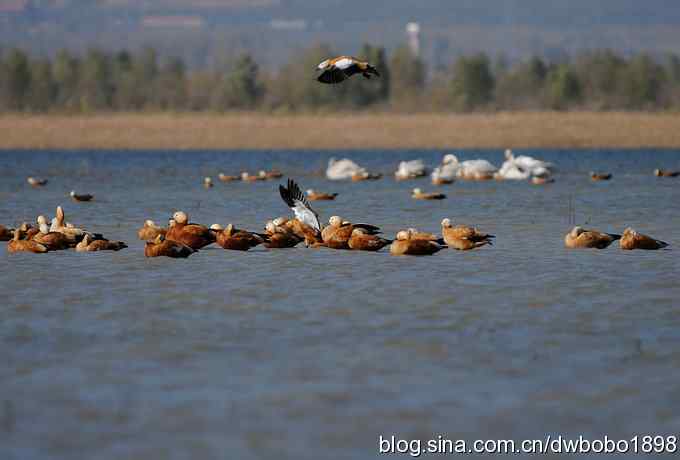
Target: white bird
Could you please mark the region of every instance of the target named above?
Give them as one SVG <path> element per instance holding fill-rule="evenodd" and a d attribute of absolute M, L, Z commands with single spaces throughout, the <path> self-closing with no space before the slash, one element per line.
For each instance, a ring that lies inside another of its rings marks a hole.
<path fill-rule="evenodd" d="M 505 154 L 506 160 L 495 177 L 502 179 L 515 180 L 526 180 L 532 177 L 546 178 L 551 175 L 553 167 L 551 163 L 543 161 L 524 155 L 515 157 L 510 149 L 506 149 Z"/>
<path fill-rule="evenodd" d="M 312 208 L 304 194 L 296 183 L 292 180 L 288 178 L 287 187 L 279 186 L 280 195 L 284 201 L 293 211 L 297 220 L 311 227 L 315 230 L 320 233 L 322 228 L 320 223 L 318 214 Z"/>
<path fill-rule="evenodd" d="M 402 180 L 420 177 L 427 175 L 427 169 L 421 159 L 416 159 L 418 160 L 404 161 L 400 162 L 397 171 L 395 172 L 395 176 L 397 180 Z"/>
<path fill-rule="evenodd" d="M 331 180 L 349 180 L 356 174 L 362 174 L 367 171 L 351 160 L 347 159 L 336 160 L 335 158 L 330 158 L 326 172 L 327 178 Z"/>
<path fill-rule="evenodd" d="M 488 161 L 483 159 L 467 160 L 460 162 L 456 156 L 452 154 L 446 154 L 442 160 L 442 164 L 439 168 L 438 177 L 450 178 L 457 177 L 474 180 L 489 179 L 496 173 L 497 168 Z"/>
<path fill-rule="evenodd" d="M 553 164 L 528 156 L 522 155 L 515 157 L 511 149 L 507 149 L 505 152 L 505 156 L 506 160 L 515 161 L 513 162 L 523 169 L 534 170 L 538 168 L 543 168 L 548 170 L 552 170 L 555 166 Z"/>

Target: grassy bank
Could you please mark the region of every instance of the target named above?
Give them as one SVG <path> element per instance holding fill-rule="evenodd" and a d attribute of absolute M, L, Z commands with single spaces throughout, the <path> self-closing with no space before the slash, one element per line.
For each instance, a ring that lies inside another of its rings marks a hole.
<path fill-rule="evenodd" d="M 421 114 L 413 115 L 391 114 L 273 115 L 251 113 L 218 115 L 212 114 L 113 114 L 87 116 L 35 115 L 0 115 L 0 149 L 24 148 L 43 149 L 254 149 L 419 148 L 586 148 L 606 147 L 637 148 L 643 147 L 680 148 L 680 114 L 568 112 L 531 112 L 463 115 L 453 114 Z"/>

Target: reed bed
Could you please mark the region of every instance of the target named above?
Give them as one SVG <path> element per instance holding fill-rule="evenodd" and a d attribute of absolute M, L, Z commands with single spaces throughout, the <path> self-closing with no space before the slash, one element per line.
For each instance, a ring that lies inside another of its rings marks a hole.
<path fill-rule="evenodd" d="M 157 114 L 35 115 L 0 115 L 0 149 L 314 149 L 456 148 L 673 148 L 680 148 L 680 114 L 663 113 L 584 112 L 504 112 L 489 114 L 376 114 L 366 113 L 275 115 L 256 113 L 205 114 L 201 113 Z"/>

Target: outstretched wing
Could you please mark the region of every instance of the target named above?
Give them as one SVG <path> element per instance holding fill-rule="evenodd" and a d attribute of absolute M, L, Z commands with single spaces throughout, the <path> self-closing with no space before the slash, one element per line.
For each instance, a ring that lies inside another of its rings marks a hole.
<path fill-rule="evenodd" d="M 317 80 L 322 83 L 331 84 L 337 84 L 347 79 L 348 77 L 344 70 L 341 69 L 334 66 L 332 66 L 325 70 L 318 76 Z"/>
<path fill-rule="evenodd" d="M 318 215 L 312 208 L 297 184 L 293 180 L 288 179 L 287 187 L 279 186 L 280 194 L 283 200 L 293 211 L 298 220 L 310 226 L 320 232 L 321 230 L 321 226 Z"/>

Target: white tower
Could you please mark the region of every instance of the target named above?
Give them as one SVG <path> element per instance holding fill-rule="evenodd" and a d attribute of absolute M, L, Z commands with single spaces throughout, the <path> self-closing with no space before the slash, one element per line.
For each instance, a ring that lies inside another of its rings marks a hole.
<path fill-rule="evenodd" d="M 411 22 L 406 25 L 406 31 L 409 45 L 410 49 L 414 56 L 418 57 L 420 54 L 420 24 L 416 22 Z"/>

